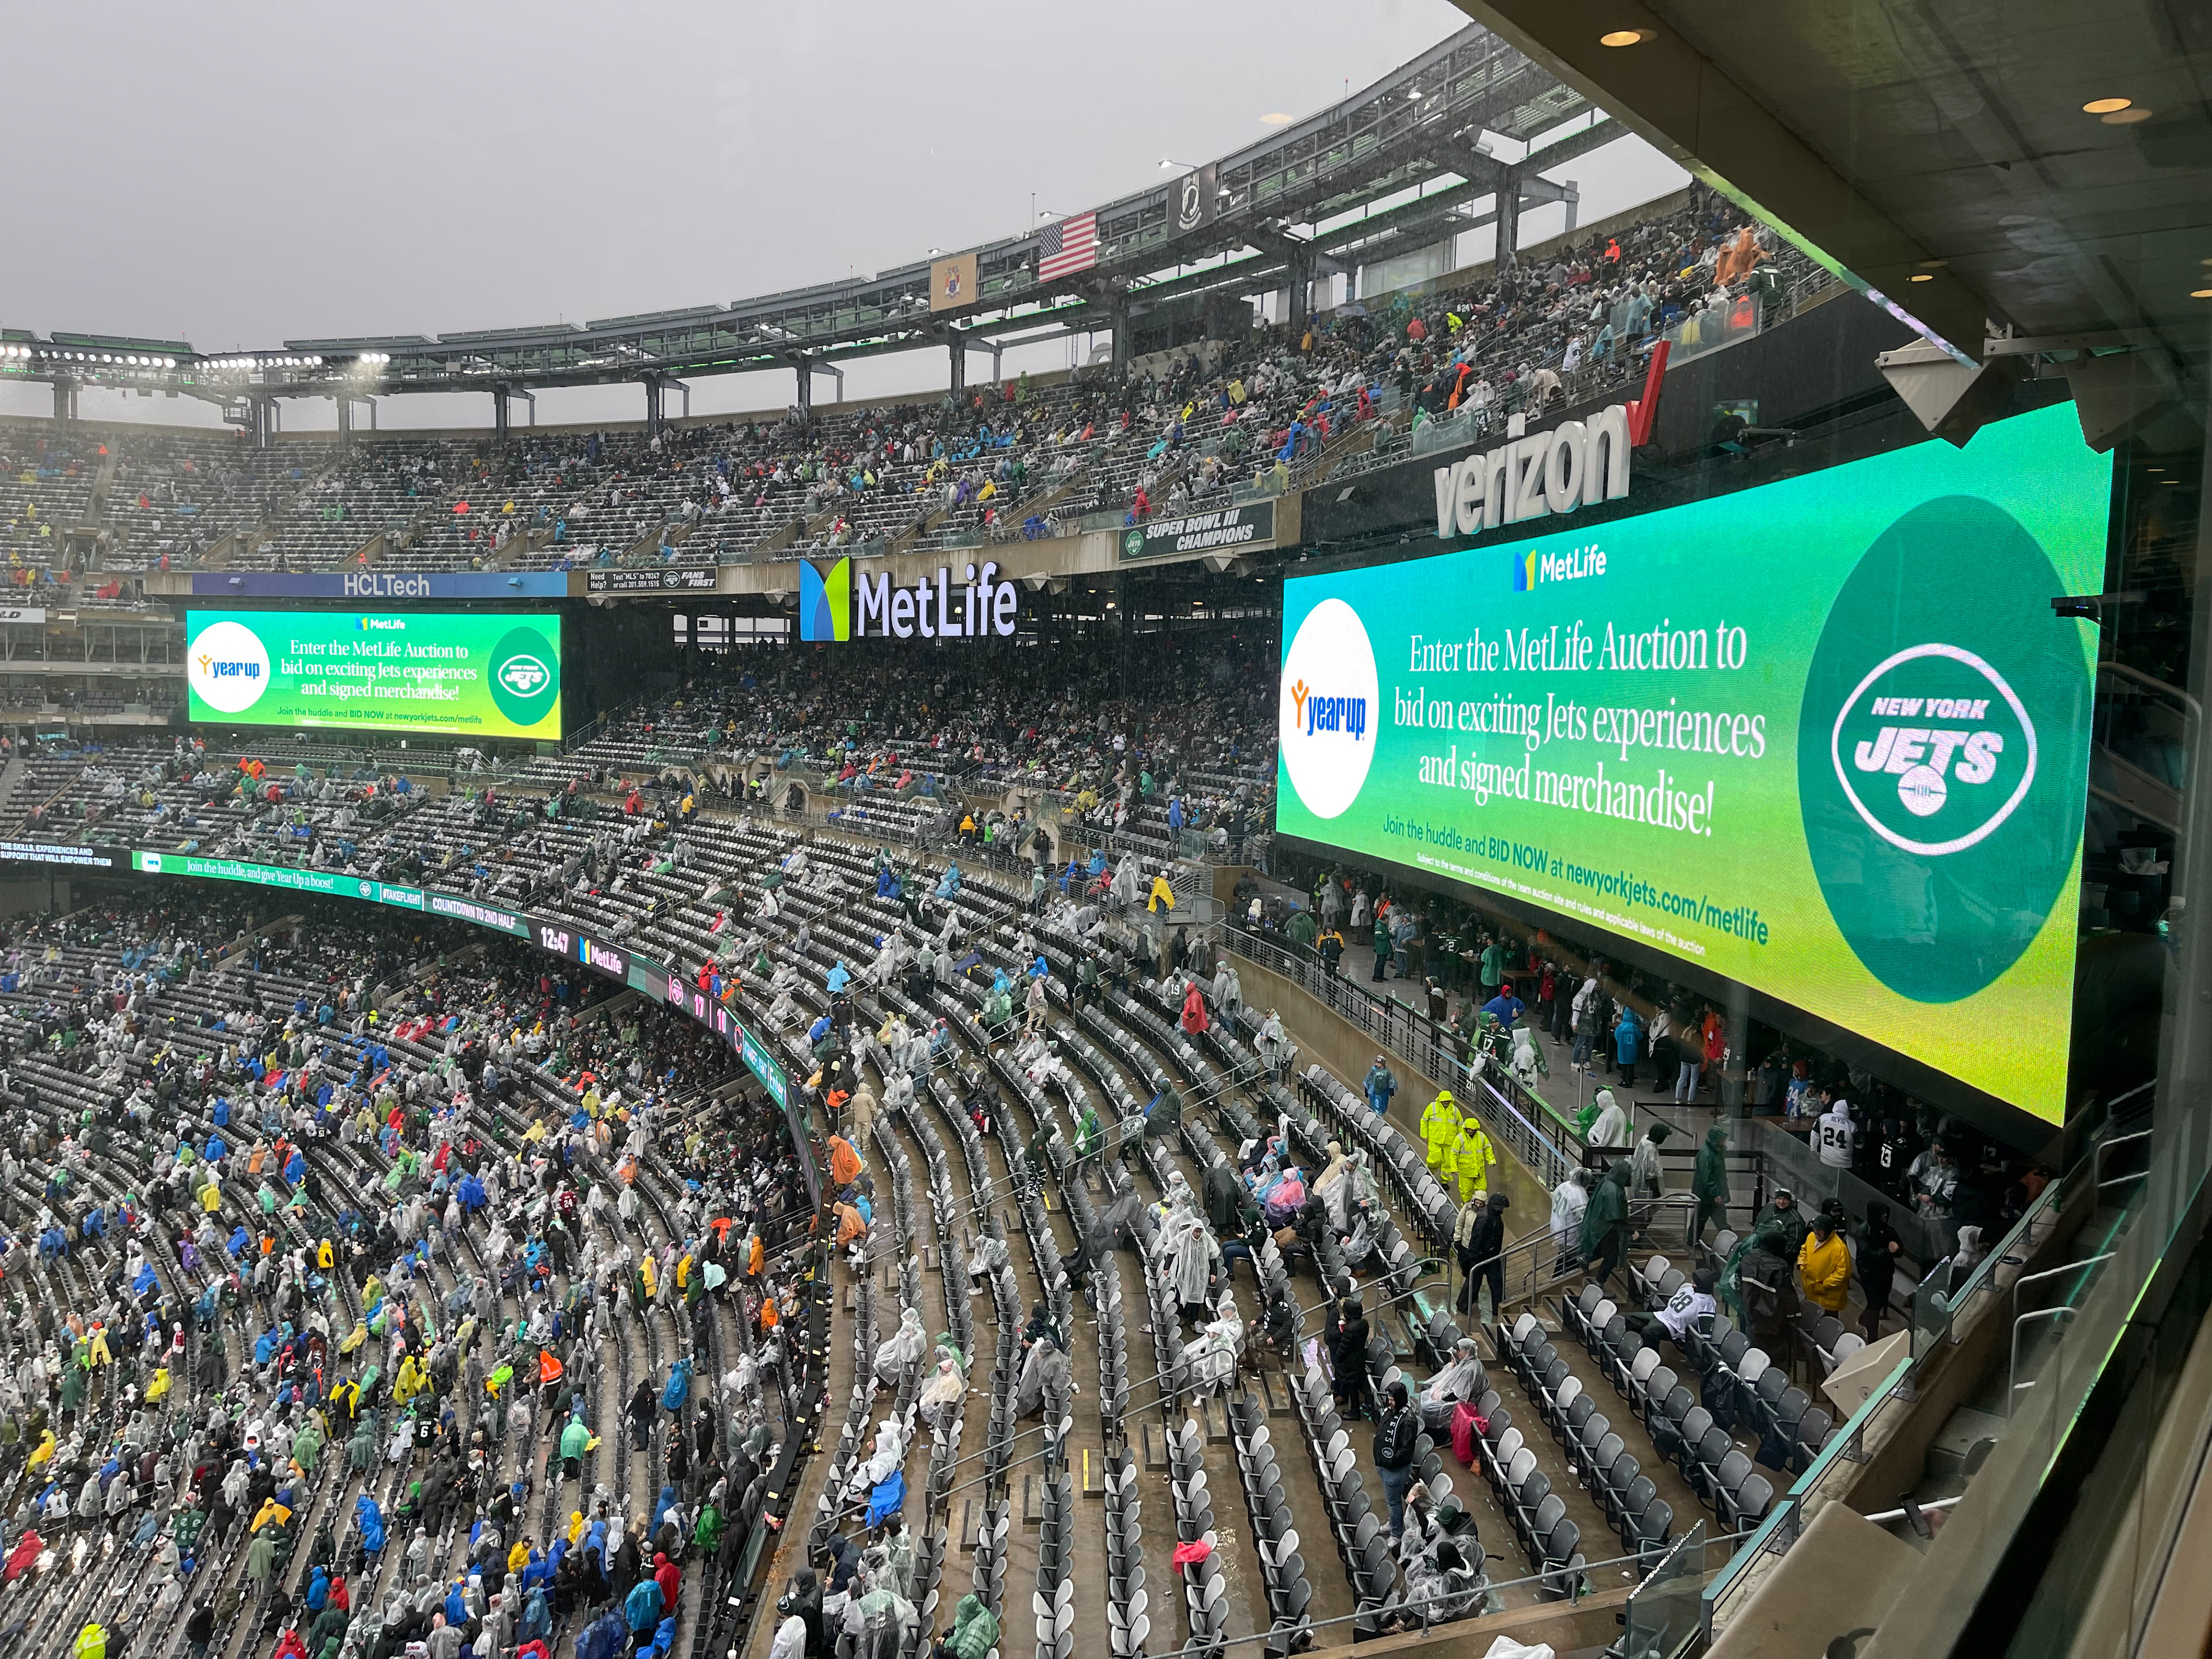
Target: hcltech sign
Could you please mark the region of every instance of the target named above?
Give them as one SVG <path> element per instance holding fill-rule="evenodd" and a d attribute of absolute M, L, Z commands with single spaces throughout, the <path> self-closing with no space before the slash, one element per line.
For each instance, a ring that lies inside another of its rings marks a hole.
<path fill-rule="evenodd" d="M 1626 406 L 1615 404 L 1585 422 L 1570 420 L 1543 434 L 1513 438 L 1496 449 L 1474 453 L 1434 471 L 1437 537 L 1449 538 L 1572 512 L 1580 507 L 1626 497 L 1630 489 L 1630 429 Z"/>

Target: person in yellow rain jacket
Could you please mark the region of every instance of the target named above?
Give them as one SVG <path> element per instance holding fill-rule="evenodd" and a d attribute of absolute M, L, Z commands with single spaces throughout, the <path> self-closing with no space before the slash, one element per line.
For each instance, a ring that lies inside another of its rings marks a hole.
<path fill-rule="evenodd" d="M 414 1355 L 409 1354 L 403 1358 L 393 1382 L 393 1398 L 398 1404 L 404 1406 L 423 1389 L 425 1383 L 422 1370 Z"/>
<path fill-rule="evenodd" d="M 1442 1179 L 1447 1178 L 1452 1149 L 1459 1131 L 1462 1116 L 1449 1089 L 1440 1092 L 1423 1112 L 1419 1126 L 1426 1150 L 1426 1165 Z"/>
<path fill-rule="evenodd" d="M 155 1370 L 147 1386 L 145 1398 L 149 1404 L 155 1404 L 165 1399 L 172 1386 L 172 1379 L 168 1369 L 162 1365 Z"/>
<path fill-rule="evenodd" d="M 1814 1218 L 1814 1227 L 1799 1249 L 1798 1266 L 1806 1297 L 1829 1314 L 1841 1316 L 1848 1300 L 1851 1267 L 1849 1248 L 1837 1231 L 1832 1218 L 1825 1212 Z"/>
<path fill-rule="evenodd" d="M 659 1272 L 658 1262 L 651 1253 L 641 1255 L 639 1265 L 645 1296 L 649 1301 L 657 1296 Z"/>
<path fill-rule="evenodd" d="M 1457 1181 L 1459 1201 L 1463 1205 L 1488 1187 L 1489 1173 L 1498 1161 L 1491 1141 L 1472 1113 L 1464 1115 L 1453 1144 L 1451 1164 Z"/>

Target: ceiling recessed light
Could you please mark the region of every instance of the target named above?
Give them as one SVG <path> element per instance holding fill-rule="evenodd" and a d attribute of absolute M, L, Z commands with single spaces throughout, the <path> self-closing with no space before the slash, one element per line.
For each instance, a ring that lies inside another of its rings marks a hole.
<path fill-rule="evenodd" d="M 1933 280 L 1932 273 L 1925 272 L 1919 272 L 1908 276 L 1909 282 L 1916 283 L 1929 282 Z"/>
<path fill-rule="evenodd" d="M 2130 106 L 2132 100 L 2126 97 L 2114 96 L 2091 100 L 2081 106 L 2084 112 L 2100 116 L 2124 110 Z"/>
<path fill-rule="evenodd" d="M 1623 28 L 1607 32 L 1600 36 L 1600 45 L 1612 48 L 1622 48 L 1643 43 L 1655 38 L 1655 32 L 1646 28 Z"/>
<path fill-rule="evenodd" d="M 2191 292 L 2191 297 L 2201 299 L 2212 299 L 2212 288 L 2202 288 Z"/>
<path fill-rule="evenodd" d="M 2100 117 L 2101 124 L 2119 125 L 2132 125 L 2148 120 L 2154 112 L 2138 106 L 2132 106 Z"/>
<path fill-rule="evenodd" d="M 1290 124 L 1296 118 L 1289 113 L 1277 112 L 1263 115 L 1261 118 L 1261 124 L 1271 125 L 1285 125 Z"/>

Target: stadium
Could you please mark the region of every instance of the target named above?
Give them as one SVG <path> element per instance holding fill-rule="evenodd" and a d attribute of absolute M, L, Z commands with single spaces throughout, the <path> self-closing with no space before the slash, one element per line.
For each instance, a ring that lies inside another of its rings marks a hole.
<path fill-rule="evenodd" d="M 1418 1651 L 1474 1659 L 2182 1654 L 2212 1645 L 2212 1267 L 2208 930 L 2190 903 L 2212 560 L 2201 516 L 2212 322 L 2212 34 L 2173 10 L 1729 15 L 1680 4 L 1407 4 L 1174 20 L 1101 44 L 1041 18 L 992 65 L 1118 114 L 1064 125 L 947 103 L 930 81 L 961 31 L 853 7 L 850 62 L 811 32 L 608 42 L 602 99 L 570 82 L 575 153 L 504 186 L 471 169 L 458 230 L 398 155 L 489 157 L 513 136 L 386 81 L 385 119 L 285 157 L 326 197 L 261 192 L 118 271 L 104 145 L 152 161 L 159 133 L 96 134 L 20 204 L 49 243 L 0 308 L 0 1652 L 91 1659 L 1107 1659 Z M 963 185 L 795 210 L 783 172 L 837 174 L 866 123 L 792 100 L 840 73 L 855 104 L 912 124 L 902 165 Z M 312 43 L 233 25 L 173 53 L 162 71 L 303 66 Z M 643 304 L 696 272 L 699 304 L 544 325 L 541 289 Z M 717 74 L 719 114 L 625 133 L 626 112 Z M 1018 234 L 978 235 L 977 197 L 1037 191 L 1027 210 Z M 62 131 L 61 86 L 22 100 L 26 155 Z M 422 195 L 410 216 L 346 196 L 356 167 Z M 418 293 L 497 325 L 407 333 Z M 697 246 L 662 223 L 662 189 L 692 191 Z M 568 196 L 592 210 L 550 228 L 519 205 Z M 676 44 L 665 87 L 614 88 Z M 690 135 L 729 125 L 720 179 Z M 833 273 L 871 235 L 893 263 Z"/>

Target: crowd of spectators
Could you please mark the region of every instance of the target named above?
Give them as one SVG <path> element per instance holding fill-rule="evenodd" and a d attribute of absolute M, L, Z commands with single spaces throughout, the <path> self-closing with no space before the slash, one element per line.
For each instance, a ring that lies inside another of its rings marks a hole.
<path fill-rule="evenodd" d="M 1050 536 L 1103 518 L 1129 523 L 1293 487 L 1327 470 L 1353 471 L 1401 458 L 1423 426 L 1462 419 L 1471 434 L 1633 383 L 1660 338 L 1686 347 L 1752 325 L 1814 269 L 1715 193 L 1693 185 L 1685 198 L 1609 231 L 1560 237 L 1500 271 L 1363 299 L 1318 315 L 1294 336 L 1278 328 L 1156 353 L 1119 377 L 1102 368 L 1011 379 L 951 394 L 744 420 L 668 423 L 657 432 L 515 429 L 507 441 L 360 436 L 348 451 L 303 441 L 256 453 L 234 438 L 168 434 L 83 440 L 27 423 L 6 433 L 9 483 L 0 484 L 13 569 L 38 565 L 58 519 L 84 517 L 105 442 L 117 445 L 115 475 L 100 514 L 108 568 L 189 566 L 222 544 L 233 568 L 322 569 L 369 559 L 400 569 L 474 569 L 777 558 L 814 551 Z"/>
<path fill-rule="evenodd" d="M 0 1379 L 0 1478 L 13 1492 L 4 1542 L 11 1579 L 52 1551 L 98 1553 L 98 1574 L 56 1575 L 33 1617 L 53 1651 L 179 1626 L 195 1659 L 248 1631 L 245 1652 L 313 1656 L 515 1650 L 601 1623 L 659 1654 L 672 1647 L 685 1578 L 751 1528 L 805 1368 L 776 1334 L 799 1310 L 810 1202 L 780 1111 L 732 1097 L 733 1056 L 690 1021 L 607 1000 L 613 988 L 571 964 L 420 922 L 404 931 L 311 899 L 267 933 L 238 930 L 235 906 L 173 892 L 13 926 L 0 944 L 0 1085 L 15 1125 L 0 1143 L 0 1263 L 15 1290 Z M 603 1441 L 641 1453 L 651 1477 L 592 1454 Z"/>
<path fill-rule="evenodd" d="M 1465 1061 L 1486 1064 L 1556 1106 L 1595 1172 L 1638 1146 L 1638 1121 L 1665 1121 L 1693 1145 L 1708 1129 L 1755 1117 L 1802 1137 L 1823 1169 L 1856 1176 L 1863 1209 L 1894 1205 L 1860 1219 L 1887 1228 L 1891 1213 L 1917 1215 L 1967 1267 L 2027 1209 L 2049 1176 L 2037 1163 L 1868 1069 L 1750 1018 L 1736 1009 L 1550 929 L 1534 930 L 1504 921 L 1492 908 L 1400 885 L 1353 866 L 1279 856 L 1272 890 L 1248 879 L 1237 893 L 1240 925 L 1305 954 L 1333 974 L 1357 975 L 1434 1020 Z M 1723 1227 L 1724 1180 L 1692 1224 L 1694 1242 L 1714 1220 Z M 1801 1224 L 1788 1242 L 1792 1263 L 1803 1237 Z M 1580 1213 L 1576 1194 L 1559 1200 Z"/>

